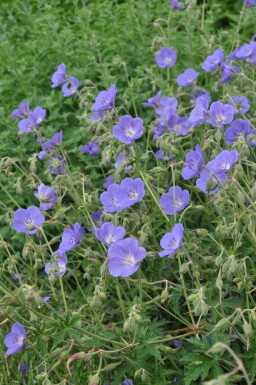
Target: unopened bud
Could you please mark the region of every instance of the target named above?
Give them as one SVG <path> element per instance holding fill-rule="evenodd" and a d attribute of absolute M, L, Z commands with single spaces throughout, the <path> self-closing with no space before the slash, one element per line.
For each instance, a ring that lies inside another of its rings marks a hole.
<path fill-rule="evenodd" d="M 216 324 L 214 328 L 215 330 L 224 328 L 228 323 L 227 319 L 223 318 L 225 319 L 222 319 Z"/>
<path fill-rule="evenodd" d="M 246 338 L 250 338 L 252 335 L 252 328 L 250 324 L 249 323 L 245 323 L 244 325 L 243 323 L 243 330 L 245 334 Z"/>
<path fill-rule="evenodd" d="M 89 385 L 98 385 L 100 381 L 100 379 L 98 375 L 93 375 L 95 376 L 90 377 L 88 384 Z"/>
<path fill-rule="evenodd" d="M 196 229 L 196 233 L 200 236 L 207 236 L 208 232 L 206 229 Z"/>
<path fill-rule="evenodd" d="M 135 320 L 134 320 L 130 318 L 128 319 L 124 322 L 123 329 L 124 332 L 134 332 L 136 328 L 136 324 Z"/>
<path fill-rule="evenodd" d="M 168 290 L 163 290 L 161 294 L 161 303 L 164 303 L 168 297 Z"/>
<path fill-rule="evenodd" d="M 183 263 L 180 267 L 179 273 L 182 274 L 186 274 L 184 273 L 188 272 L 189 268 L 187 263 Z"/>

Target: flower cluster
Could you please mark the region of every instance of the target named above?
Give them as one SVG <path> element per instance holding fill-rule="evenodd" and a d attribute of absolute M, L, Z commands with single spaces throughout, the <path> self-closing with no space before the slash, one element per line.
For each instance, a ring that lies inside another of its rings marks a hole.
<path fill-rule="evenodd" d="M 143 181 L 139 178 L 134 179 L 130 178 L 126 178 L 119 184 L 113 184 L 108 187 L 106 192 L 103 192 L 100 197 L 100 200 L 104 207 L 104 210 L 111 213 L 116 212 L 120 212 L 126 208 L 132 206 L 138 202 L 142 200 L 145 194 L 144 185 Z"/>
<path fill-rule="evenodd" d="M 58 70 L 53 74 L 51 79 L 52 81 L 52 88 L 54 88 L 58 87 L 62 84 L 62 90 L 64 97 L 68 97 L 73 95 L 77 92 L 80 85 L 80 83 L 78 79 L 72 76 L 68 76 L 67 77 L 65 63 L 64 65 L 63 63 L 58 66 Z"/>

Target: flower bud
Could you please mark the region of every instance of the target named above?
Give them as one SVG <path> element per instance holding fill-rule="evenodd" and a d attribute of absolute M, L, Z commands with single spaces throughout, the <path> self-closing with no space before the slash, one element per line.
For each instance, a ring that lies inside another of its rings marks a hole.
<path fill-rule="evenodd" d="M 124 323 L 123 327 L 123 331 L 126 332 L 134 332 L 136 328 L 136 323 L 134 319 L 128 318 Z"/>
<path fill-rule="evenodd" d="M 196 233 L 200 236 L 207 236 L 208 232 L 206 229 L 196 229 Z"/>
<path fill-rule="evenodd" d="M 180 274 L 184 274 L 189 271 L 189 268 L 187 263 L 183 263 L 180 267 L 179 272 Z"/>
<path fill-rule="evenodd" d="M 168 297 L 168 289 L 167 291 L 166 289 L 162 291 L 161 296 L 161 303 L 164 303 Z"/>
<path fill-rule="evenodd" d="M 225 327 L 228 323 L 228 320 L 224 318 L 225 319 L 222 319 L 215 325 L 214 330 L 221 329 Z"/>
<path fill-rule="evenodd" d="M 245 323 L 244 325 L 243 323 L 243 330 L 245 334 L 246 338 L 250 338 L 251 337 L 253 333 L 252 332 L 252 328 L 250 324 L 249 323 Z"/>
<path fill-rule="evenodd" d="M 89 380 L 88 385 L 98 385 L 100 381 L 100 379 L 98 375 L 93 375 L 95 376 L 91 376 Z"/>

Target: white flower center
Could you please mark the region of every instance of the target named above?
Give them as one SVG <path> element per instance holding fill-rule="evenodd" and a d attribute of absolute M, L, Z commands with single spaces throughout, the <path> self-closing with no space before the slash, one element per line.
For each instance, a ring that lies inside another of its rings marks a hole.
<path fill-rule="evenodd" d="M 128 197 L 132 200 L 136 200 L 137 199 L 139 194 L 138 193 L 136 190 L 132 190 L 128 193 Z"/>
<path fill-rule="evenodd" d="M 130 267 L 134 266 L 136 261 L 135 260 L 134 256 L 130 255 L 127 255 L 125 258 L 124 262 L 125 264 L 126 265 Z"/>
<path fill-rule="evenodd" d="M 125 131 L 126 136 L 130 138 L 132 138 L 136 132 L 136 130 L 134 128 L 130 127 L 128 127 Z"/>

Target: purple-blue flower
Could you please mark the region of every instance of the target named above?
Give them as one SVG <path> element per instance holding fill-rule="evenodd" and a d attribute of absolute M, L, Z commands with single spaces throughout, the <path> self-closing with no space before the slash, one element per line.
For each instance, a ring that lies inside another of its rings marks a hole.
<path fill-rule="evenodd" d="M 4 342 L 7 348 L 6 355 L 10 355 L 15 353 L 19 351 L 23 346 L 25 342 L 26 338 L 26 331 L 23 325 L 18 322 L 16 322 L 12 325 L 11 332 L 6 335 Z"/>
<path fill-rule="evenodd" d="M 26 118 L 29 114 L 30 110 L 29 109 L 29 102 L 24 101 L 19 105 L 18 109 L 13 110 L 11 116 L 12 119 L 22 119 Z"/>
<path fill-rule="evenodd" d="M 167 127 L 166 128 L 166 123 L 162 122 L 158 123 L 154 128 L 154 134 L 153 138 L 156 139 L 161 136 L 165 132 Z"/>
<path fill-rule="evenodd" d="M 103 205 L 104 210 L 107 212 L 108 212 L 112 213 L 120 210 L 120 202 L 118 198 L 117 199 L 117 194 L 120 187 L 120 185 L 118 184 L 113 184 L 108 187 L 107 191 L 102 193 L 100 197 L 100 200 Z"/>
<path fill-rule="evenodd" d="M 101 91 L 96 98 L 95 102 L 91 107 L 92 110 L 95 111 L 102 111 L 106 110 L 110 108 L 114 105 L 116 94 L 116 85 L 114 84 L 113 83 L 107 91 Z"/>
<path fill-rule="evenodd" d="M 45 268 L 45 273 L 49 276 L 53 274 L 57 276 L 59 276 L 59 274 L 62 278 L 65 274 L 67 269 L 67 258 L 65 258 L 59 257 L 61 258 L 56 258 L 56 261 L 54 261 L 46 263 Z M 55 253 L 56 255 L 58 254 L 56 253 Z"/>
<path fill-rule="evenodd" d="M 176 98 L 173 98 L 168 96 L 164 96 L 160 98 L 159 106 L 155 109 L 156 115 L 157 113 L 160 117 L 161 122 L 162 121 L 166 121 L 172 114 L 175 114 L 178 104 L 178 102 Z"/>
<path fill-rule="evenodd" d="M 117 160 L 115 164 L 115 169 L 119 170 L 118 169 L 124 164 L 122 163 L 125 163 L 129 161 L 129 156 L 124 154 L 126 153 L 123 151 L 119 154 L 118 155 Z M 125 167 L 125 172 L 128 172 L 132 170 L 132 166 L 129 166 Z"/>
<path fill-rule="evenodd" d="M 175 114 L 174 113 L 168 120 L 168 127 L 171 132 L 175 133 L 176 136 L 183 136 L 187 135 L 189 128 L 189 119 L 185 117 L 181 117 Z"/>
<path fill-rule="evenodd" d="M 25 376 L 27 371 L 28 371 L 29 367 L 29 365 L 27 364 L 21 364 L 20 367 L 20 372 L 22 376 Z"/>
<path fill-rule="evenodd" d="M 140 262 L 145 258 L 146 254 L 146 250 L 140 246 L 137 239 L 133 238 L 126 238 L 128 239 L 118 241 L 110 246 L 108 250 L 108 255 L 109 259 L 108 268 L 110 274 L 115 277 L 127 277 L 132 275 L 138 270 Z"/>
<path fill-rule="evenodd" d="M 199 73 L 194 70 L 194 69 L 188 68 L 190 69 L 185 70 L 185 72 L 181 74 L 177 77 L 176 81 L 179 86 L 184 87 L 191 86 L 196 80 L 199 74 Z"/>
<path fill-rule="evenodd" d="M 256 64 L 256 42 L 251 42 L 253 43 L 242 45 L 244 46 L 240 47 L 236 53 L 236 57 L 249 64 Z"/>
<path fill-rule="evenodd" d="M 57 154 L 53 154 L 49 160 L 48 164 L 48 168 L 52 175 L 53 174 L 59 174 L 62 172 L 64 165 L 64 159 L 60 156 L 62 155 Z"/>
<path fill-rule="evenodd" d="M 244 3 L 249 7 L 256 7 L 256 1 L 254 0 L 244 0 Z"/>
<path fill-rule="evenodd" d="M 15 211 L 14 215 L 13 226 L 14 230 L 18 232 L 30 234 L 33 234 L 37 232 L 39 227 L 45 222 L 45 218 L 37 207 L 33 206 L 31 206 L 26 209 L 21 208 Z"/>
<path fill-rule="evenodd" d="M 215 193 L 223 186 L 226 181 L 227 177 L 224 171 L 218 173 L 211 170 L 206 170 L 205 168 L 200 174 L 200 176 L 198 180 L 197 178 L 196 185 L 199 189 L 207 194 L 211 194 L 210 195 Z"/>
<path fill-rule="evenodd" d="M 172 7 L 173 8 L 178 10 L 182 10 L 186 7 L 185 6 L 181 4 L 178 0 L 170 0 L 170 4 Z"/>
<path fill-rule="evenodd" d="M 235 114 L 242 113 L 244 114 L 249 111 L 250 107 L 250 105 L 247 98 L 243 96 L 235 96 L 231 98 L 233 99 L 229 99 L 227 103 L 228 104 L 233 106 L 235 110 Z"/>
<path fill-rule="evenodd" d="M 183 190 L 178 186 L 174 186 L 176 187 L 171 187 L 168 192 L 168 193 L 162 195 L 160 199 L 160 206 L 164 209 L 166 213 L 170 215 L 174 215 L 179 212 L 183 210 L 187 205 L 190 199 L 190 195 L 188 190 Z"/>
<path fill-rule="evenodd" d="M 120 203 L 120 206 L 119 211 L 121 211 L 126 208 L 131 206 L 142 200 L 145 194 L 144 184 L 142 180 L 139 178 L 134 179 L 130 178 L 125 178 L 121 183 L 117 191 L 117 198 Z"/>
<path fill-rule="evenodd" d="M 164 151 L 162 149 L 158 149 L 160 150 L 157 150 L 155 154 L 158 160 L 164 161 L 168 161 L 174 158 L 174 156 L 176 155 L 172 154 L 169 156 L 165 156 Z"/>
<path fill-rule="evenodd" d="M 40 124 L 43 120 L 44 121 L 46 114 L 46 110 L 39 106 L 37 106 L 29 115 L 30 117 L 33 116 L 33 119 L 36 123 L 36 125 Z"/>
<path fill-rule="evenodd" d="M 194 177 L 199 174 L 202 166 L 204 162 L 204 157 L 203 152 L 199 144 L 198 146 L 198 143 L 195 147 L 195 151 L 191 151 L 186 154 L 186 164 L 184 168 L 182 170 L 182 176 L 184 180 L 188 180 Z"/>
<path fill-rule="evenodd" d="M 218 68 L 222 63 L 224 59 L 224 54 L 221 48 L 219 48 L 215 50 L 213 54 L 208 56 L 204 62 L 201 68 L 207 72 L 210 72 Z"/>
<path fill-rule="evenodd" d="M 184 229 L 183 225 L 180 223 L 174 225 L 172 231 L 170 232 L 165 234 L 160 241 L 160 244 L 163 250 L 159 252 L 159 256 L 162 257 L 166 256 L 170 257 L 174 255 L 179 249 L 182 244 L 183 239 Z"/>
<path fill-rule="evenodd" d="M 114 177 L 111 173 L 109 176 L 107 176 L 105 183 L 103 185 L 104 188 L 106 189 L 113 184 L 114 184 Z"/>
<path fill-rule="evenodd" d="M 63 132 L 62 130 L 54 134 L 50 140 L 43 143 L 42 146 L 43 150 L 47 151 L 47 152 L 51 151 L 54 147 L 59 146 L 61 145 L 63 136 Z"/>
<path fill-rule="evenodd" d="M 177 51 L 171 48 L 165 47 L 161 49 L 159 53 L 155 55 L 155 60 L 159 67 L 162 68 L 169 68 L 173 66 L 175 64 L 177 56 L 176 52 Z"/>
<path fill-rule="evenodd" d="M 66 76 L 66 69 L 64 64 L 63 63 L 58 66 L 58 70 L 53 74 L 51 79 L 52 81 L 52 88 L 58 87 L 59 86 L 65 82 Z"/>
<path fill-rule="evenodd" d="M 210 96 L 209 98 L 206 94 L 205 96 L 200 96 L 196 101 L 196 107 L 191 111 L 189 119 L 189 123 L 192 127 L 200 125 L 207 119 L 208 115 L 208 109 L 210 101 Z"/>
<path fill-rule="evenodd" d="M 122 380 L 122 385 L 134 385 L 133 380 L 131 379 L 127 379 L 123 381 Z"/>
<path fill-rule="evenodd" d="M 223 73 L 221 82 L 224 83 L 229 82 L 234 77 L 235 73 L 241 72 L 240 71 L 240 67 L 236 66 L 232 66 L 226 63 L 223 63 L 222 65 L 222 69 Z"/>
<path fill-rule="evenodd" d="M 219 128 L 232 122 L 234 115 L 234 111 L 235 113 L 234 107 L 228 104 L 224 104 L 218 101 L 216 101 L 211 104 L 209 112 L 210 117 L 207 119 L 207 123 L 208 123 L 215 127 Z"/>
<path fill-rule="evenodd" d="M 129 115 L 123 115 L 119 120 L 118 124 L 114 126 L 112 132 L 114 137 L 126 144 L 132 144 L 135 140 L 140 138 L 143 134 L 143 129 L 142 131 L 143 124 L 143 120 L 139 118 L 133 118 Z"/>
<path fill-rule="evenodd" d="M 245 120 L 243 119 L 237 119 L 232 122 L 231 126 L 226 129 L 224 133 L 224 136 L 228 145 L 233 145 L 236 141 L 243 140 L 250 134 L 251 130 L 250 124 Z"/>
<path fill-rule="evenodd" d="M 98 142 L 96 141 L 91 141 L 84 145 L 80 150 L 81 153 L 86 153 L 91 156 L 97 156 L 99 153 L 99 149 Z"/>
<path fill-rule="evenodd" d="M 174 340 L 172 344 L 173 347 L 177 348 L 181 346 L 181 342 L 178 340 Z"/>
<path fill-rule="evenodd" d="M 107 114 L 107 110 L 105 111 L 94 111 L 89 117 L 90 122 L 99 121 L 103 120 L 106 114 Z"/>
<path fill-rule="evenodd" d="M 142 105 L 142 106 L 147 107 L 155 108 L 159 105 L 162 93 L 162 91 L 158 91 L 160 92 L 157 92 L 157 94 L 150 98 L 149 98 L 147 102 L 143 102 Z"/>
<path fill-rule="evenodd" d="M 78 79 L 74 77 L 69 77 L 66 81 L 62 87 L 62 90 L 64 97 L 68 97 L 74 95 L 77 91 L 80 85 L 80 83 Z"/>
<path fill-rule="evenodd" d="M 111 223 L 109 222 L 105 222 L 100 228 L 96 229 L 95 234 L 98 240 L 104 243 L 105 245 L 109 246 L 123 238 L 125 235 L 126 231 L 123 227 L 119 226 L 115 226 Z"/>
<path fill-rule="evenodd" d="M 30 132 L 34 131 L 37 125 L 36 116 L 31 112 L 30 112 L 28 117 L 24 119 L 21 119 L 18 124 L 18 134 L 20 135 L 25 132 Z"/>
<path fill-rule="evenodd" d="M 221 152 L 213 159 L 213 160 L 207 163 L 206 167 L 209 168 L 215 172 L 215 173 L 226 172 L 230 171 L 237 161 L 239 156 L 238 152 L 235 150 L 227 151 L 229 150 L 225 150 Z"/>
<path fill-rule="evenodd" d="M 53 204 L 58 201 L 58 197 L 56 193 L 56 190 L 50 187 L 51 186 L 46 186 L 46 185 L 42 183 L 38 186 L 37 191 L 34 191 L 34 195 L 40 202 L 40 208 L 42 211 L 46 211 L 52 208 Z"/>
<path fill-rule="evenodd" d="M 208 98 L 209 102 L 210 102 L 211 99 L 209 94 L 208 91 L 207 91 L 203 89 L 198 88 L 194 89 L 191 93 L 190 97 L 190 101 L 195 103 L 198 98 L 202 96 Z"/>
<path fill-rule="evenodd" d="M 62 240 L 59 246 L 59 250 L 64 252 L 72 250 L 77 247 L 82 239 L 83 239 L 85 232 L 82 226 L 77 222 L 74 225 L 69 228 L 64 230 L 62 237 Z"/>

